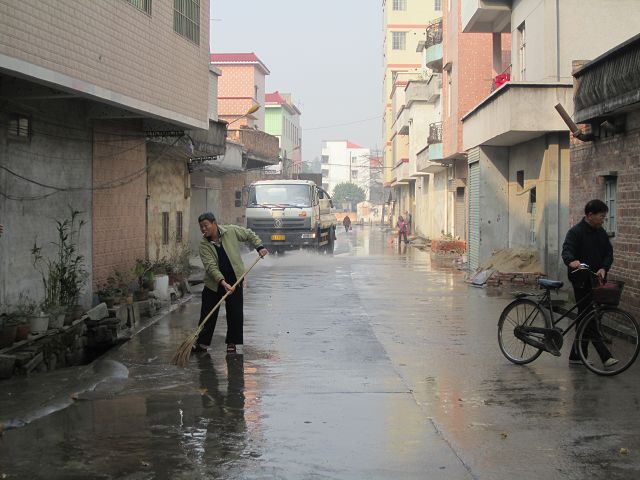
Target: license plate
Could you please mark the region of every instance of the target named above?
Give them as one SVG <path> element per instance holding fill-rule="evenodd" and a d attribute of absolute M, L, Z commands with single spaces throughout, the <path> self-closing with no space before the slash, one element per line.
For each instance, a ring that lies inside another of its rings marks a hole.
<path fill-rule="evenodd" d="M 271 238 L 272 241 L 284 241 L 285 239 L 285 235 L 272 235 Z"/>

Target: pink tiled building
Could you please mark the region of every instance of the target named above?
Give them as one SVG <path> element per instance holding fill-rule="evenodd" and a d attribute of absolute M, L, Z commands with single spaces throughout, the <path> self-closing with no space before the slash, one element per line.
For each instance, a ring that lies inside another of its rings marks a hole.
<path fill-rule="evenodd" d="M 228 122 L 234 122 L 233 128 L 238 128 L 244 125 L 264 131 L 265 125 L 263 108 L 250 115 L 244 116 L 251 107 L 256 104 L 264 107 L 265 99 L 265 77 L 271 73 L 264 63 L 259 59 L 255 53 L 213 53 L 211 57 L 211 63 L 221 71 L 218 86 L 218 109 L 219 119 Z"/>

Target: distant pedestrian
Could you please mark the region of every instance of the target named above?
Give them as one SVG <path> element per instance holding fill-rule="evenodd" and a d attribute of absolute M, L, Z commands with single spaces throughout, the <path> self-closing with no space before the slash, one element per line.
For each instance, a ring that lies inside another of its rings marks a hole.
<path fill-rule="evenodd" d="M 404 218 L 400 215 L 397 222 L 396 226 L 398 233 L 398 237 L 399 245 L 403 240 L 405 244 L 409 243 L 407 237 L 407 224 Z"/>
<path fill-rule="evenodd" d="M 346 215 L 343 220 L 343 225 L 345 229 L 345 232 L 348 232 L 351 228 L 351 220 L 349 216 L 347 215 Z"/>
<path fill-rule="evenodd" d="M 405 221 L 407 225 L 407 234 L 410 234 L 412 230 L 412 216 L 410 212 L 406 210 L 405 215 Z"/>
<path fill-rule="evenodd" d="M 199 325 L 213 308 L 227 292 L 232 292 L 225 300 L 227 323 L 227 333 L 225 342 L 227 346 L 227 353 L 236 353 L 236 345 L 243 345 L 243 288 L 241 283 L 233 289 L 235 282 L 245 273 L 245 268 L 240 255 L 240 241 L 255 248 L 261 257 L 266 256 L 269 252 L 262 244 L 261 240 L 252 230 L 234 225 L 218 225 L 213 213 L 207 212 L 198 217 L 199 226 L 203 237 L 199 249 L 201 259 L 205 270 L 204 289 L 202 293 L 202 303 Z M 196 343 L 193 348 L 193 352 L 204 352 L 211 343 L 219 312 L 219 307 L 207 322 L 199 335 Z"/>

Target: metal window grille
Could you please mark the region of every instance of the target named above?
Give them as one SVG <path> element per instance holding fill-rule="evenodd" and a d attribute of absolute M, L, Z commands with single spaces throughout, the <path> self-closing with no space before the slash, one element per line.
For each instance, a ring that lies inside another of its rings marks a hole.
<path fill-rule="evenodd" d="M 406 11 L 407 7 L 407 0 L 393 0 L 393 10 L 396 11 Z"/>
<path fill-rule="evenodd" d="M 162 241 L 163 245 L 168 245 L 169 243 L 169 212 L 162 212 Z"/>
<path fill-rule="evenodd" d="M 433 144 L 442 143 L 442 122 L 437 122 L 429 124 L 429 133 L 427 141 L 428 144 Z"/>
<path fill-rule="evenodd" d="M 181 243 L 183 239 L 183 212 L 179 211 L 177 212 L 176 213 L 176 241 L 177 243 Z"/>
<path fill-rule="evenodd" d="M 425 37 L 425 49 L 435 45 L 442 43 L 443 39 L 442 35 L 443 33 L 443 22 L 442 17 L 431 22 L 427 25 Z"/>
<path fill-rule="evenodd" d="M 536 191 L 536 187 L 533 187 L 529 192 L 529 198 L 530 220 L 530 246 L 535 247 L 537 240 L 536 227 L 537 229 L 537 206 Z"/>
<path fill-rule="evenodd" d="M 442 11 L 442 0 L 434 0 L 434 10 L 437 11 Z"/>
<path fill-rule="evenodd" d="M 522 81 L 526 80 L 526 34 L 525 23 L 522 23 L 518 28 L 518 55 L 519 67 L 520 79 L 518 79 Z"/>
<path fill-rule="evenodd" d="M 200 0 L 174 0 L 174 31 L 199 45 L 200 33 Z"/>
<path fill-rule="evenodd" d="M 617 177 L 610 177 L 605 180 L 605 203 L 609 209 L 606 217 L 604 226 L 606 231 L 610 233 L 616 233 L 616 215 L 617 193 Z"/>
<path fill-rule="evenodd" d="M 19 115 L 13 115 L 9 118 L 8 129 L 8 136 L 16 138 L 25 139 L 29 139 L 31 131 L 30 128 L 30 118 Z"/>
<path fill-rule="evenodd" d="M 392 32 L 392 49 L 395 50 L 405 50 L 406 48 L 406 32 Z"/>
<path fill-rule="evenodd" d="M 152 0 L 127 0 L 129 4 L 133 5 L 133 6 L 142 11 L 150 15 L 151 15 L 152 11 Z"/>

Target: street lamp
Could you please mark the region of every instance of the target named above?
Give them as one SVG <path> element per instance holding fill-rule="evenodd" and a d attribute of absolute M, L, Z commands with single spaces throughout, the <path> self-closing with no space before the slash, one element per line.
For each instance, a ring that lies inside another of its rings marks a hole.
<path fill-rule="evenodd" d="M 243 118 L 244 118 L 254 113 L 261 108 L 261 104 L 253 104 L 243 115 L 239 116 L 227 124 L 227 126 L 228 126 Z"/>

